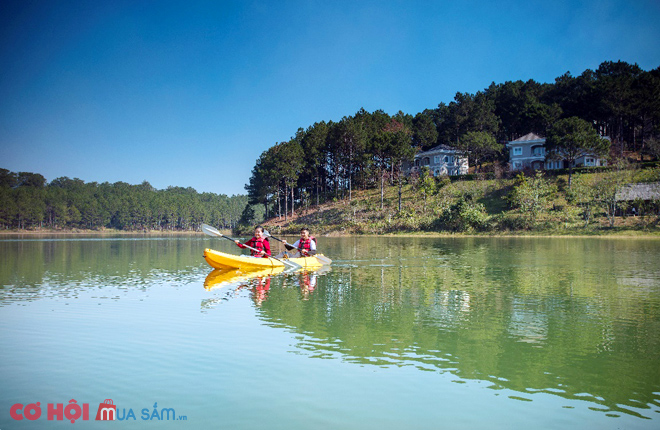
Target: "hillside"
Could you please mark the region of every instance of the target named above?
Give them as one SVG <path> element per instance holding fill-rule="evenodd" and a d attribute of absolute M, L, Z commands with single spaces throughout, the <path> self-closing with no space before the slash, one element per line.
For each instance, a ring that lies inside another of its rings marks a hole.
<path fill-rule="evenodd" d="M 616 192 L 626 183 L 660 182 L 660 169 L 656 168 L 642 170 L 636 169 L 573 175 L 572 186 L 568 188 L 568 175 L 552 176 L 530 172 L 525 176 L 497 179 L 450 180 L 433 178 L 425 184 L 420 180 L 405 184 L 402 189 L 400 212 L 397 186 L 387 186 L 381 210 L 380 188 L 354 191 L 352 199 L 339 199 L 316 206 L 296 209 L 294 216 L 288 215 L 267 220 L 264 224 L 273 234 L 297 234 L 301 227 L 308 226 L 315 235 L 382 234 L 419 234 L 423 233 L 500 235 L 505 234 L 553 235 L 648 234 L 654 235 L 660 233 L 660 201 L 616 201 Z"/>

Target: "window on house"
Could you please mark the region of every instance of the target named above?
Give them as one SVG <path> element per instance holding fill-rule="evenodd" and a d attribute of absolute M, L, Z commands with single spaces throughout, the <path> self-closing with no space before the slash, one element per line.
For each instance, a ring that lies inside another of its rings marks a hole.
<path fill-rule="evenodd" d="M 533 148 L 533 155 L 536 156 L 541 156 L 545 155 L 545 148 L 543 147 L 537 147 Z"/>
<path fill-rule="evenodd" d="M 593 158 L 586 158 L 585 161 L 585 165 L 590 166 L 594 166 L 595 164 L 595 159 Z"/>
<path fill-rule="evenodd" d="M 439 164 L 440 162 L 440 156 L 434 156 L 434 164 Z"/>
<path fill-rule="evenodd" d="M 522 147 L 514 147 L 513 150 L 513 155 L 516 156 L 522 155 Z"/>
<path fill-rule="evenodd" d="M 449 162 L 449 158 L 448 156 L 444 156 L 444 162 L 447 163 Z"/>
<path fill-rule="evenodd" d="M 430 164 L 430 159 L 429 157 L 425 157 L 423 160 L 423 165 L 426 166 Z"/>

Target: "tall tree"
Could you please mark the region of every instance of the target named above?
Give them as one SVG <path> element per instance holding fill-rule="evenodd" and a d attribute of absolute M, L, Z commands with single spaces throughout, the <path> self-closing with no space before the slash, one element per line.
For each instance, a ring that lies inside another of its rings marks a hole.
<path fill-rule="evenodd" d="M 0 187 L 4 187 L 11 188 L 15 187 L 17 184 L 17 174 L 6 169 L 0 168 Z"/>
<path fill-rule="evenodd" d="M 595 129 L 588 122 L 576 117 L 572 117 L 558 121 L 553 125 L 548 134 L 546 141 L 546 158 L 550 160 L 566 160 L 569 170 L 569 187 L 571 186 L 572 174 L 572 170 L 577 159 L 586 156 L 603 157 L 607 155 L 610 145 L 610 141 L 599 136 Z"/>
<path fill-rule="evenodd" d="M 294 216 L 294 192 L 303 164 L 303 151 L 301 146 L 295 138 L 277 145 L 277 157 L 275 161 L 281 176 L 284 187 L 285 203 L 285 217 L 286 219 L 288 197 L 290 191 L 291 201 L 291 215 Z"/>
<path fill-rule="evenodd" d="M 568 72 L 561 76 L 555 79 L 555 84 L 544 94 L 544 102 L 551 104 L 556 104 L 561 108 L 563 117 L 569 117 L 576 116 L 593 123 L 597 124 L 601 115 L 598 110 L 598 99 L 595 87 L 596 78 L 595 73 L 591 70 L 585 70 L 580 76 L 574 77 Z"/>
<path fill-rule="evenodd" d="M 632 65 L 622 61 L 616 62 L 605 62 L 600 65 L 595 74 L 597 80 L 596 86 L 600 100 L 600 105 L 603 110 L 603 114 L 610 125 L 610 134 L 617 142 L 620 147 L 620 152 L 622 155 L 625 148 L 625 143 L 626 126 L 628 126 L 633 113 L 632 108 L 634 100 L 633 84 L 642 71 L 636 64 Z"/>
<path fill-rule="evenodd" d="M 633 109 L 636 120 L 640 125 L 640 149 L 642 153 L 648 152 L 648 142 L 660 138 L 660 67 L 648 72 L 642 72 L 635 80 L 632 87 L 633 93 Z M 632 149 L 636 150 L 635 145 Z"/>
<path fill-rule="evenodd" d="M 384 128 L 389 144 L 388 151 L 390 155 L 391 171 L 392 178 L 396 178 L 398 189 L 398 210 L 401 211 L 402 199 L 403 175 L 403 164 L 412 160 L 415 152 L 412 143 L 412 132 L 410 127 L 412 123 L 412 118 L 400 111 L 392 118 L 390 123 Z M 383 195 L 381 192 L 381 209 L 383 205 Z"/>
<path fill-rule="evenodd" d="M 552 122 L 561 116 L 561 109 L 558 104 L 547 105 L 541 101 L 552 86 L 540 84 L 531 79 L 526 82 L 520 81 L 513 82 L 509 81 L 499 85 L 491 84 L 487 92 L 495 101 L 495 111 L 501 120 L 503 133 L 500 140 L 512 140 L 530 132 L 530 131 L 543 134 Z"/>
<path fill-rule="evenodd" d="M 370 115 L 367 128 L 368 132 L 367 148 L 365 152 L 370 155 L 370 160 L 369 167 L 372 174 L 372 184 L 380 184 L 381 194 L 381 203 L 383 199 L 384 189 L 384 184 L 390 165 L 390 146 L 389 137 L 386 132 L 385 129 L 391 121 L 390 115 L 381 110 L 376 110 Z"/>
<path fill-rule="evenodd" d="M 426 111 L 416 114 L 412 122 L 412 144 L 423 151 L 428 150 L 437 145 L 438 132 L 433 120 L 432 115 Z"/>
<path fill-rule="evenodd" d="M 301 144 L 305 157 L 305 166 L 301 175 L 305 184 L 313 190 L 316 197 L 316 204 L 320 204 L 320 199 L 321 189 L 325 188 L 325 183 L 327 176 L 327 164 L 324 156 L 327 137 L 329 132 L 330 126 L 327 122 L 322 121 L 316 123 L 308 128 L 303 137 Z"/>
<path fill-rule="evenodd" d="M 366 133 L 364 125 L 365 118 L 368 114 L 362 109 L 353 117 L 344 117 L 338 125 L 338 129 L 340 142 L 340 152 L 343 156 L 340 158 L 344 165 L 345 179 L 348 185 L 349 201 L 352 201 L 353 179 L 359 166 L 359 161 L 366 147 Z"/>
<path fill-rule="evenodd" d="M 503 149 L 503 145 L 497 142 L 492 134 L 485 131 L 468 131 L 462 138 L 458 149 L 466 155 L 470 161 L 476 166 L 476 170 L 479 171 L 482 163 L 487 160 L 500 153 Z"/>

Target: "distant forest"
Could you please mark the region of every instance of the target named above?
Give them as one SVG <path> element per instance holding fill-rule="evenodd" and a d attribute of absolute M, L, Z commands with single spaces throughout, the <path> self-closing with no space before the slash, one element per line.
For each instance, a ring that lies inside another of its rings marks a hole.
<path fill-rule="evenodd" d="M 495 83 L 475 94 L 457 93 L 449 104 L 441 103 L 434 109 L 427 109 L 413 116 L 400 111 L 392 116 L 380 110 L 368 112 L 363 109 L 338 121 L 318 122 L 306 128 L 300 128 L 290 140 L 278 143 L 262 153 L 256 162 L 246 189 L 252 205 L 263 205 L 267 217 L 292 213 L 295 209 L 337 198 L 351 198 L 352 190 L 380 187 L 401 184 L 406 164 L 417 151 L 430 149 L 440 144 L 451 146 L 469 155 L 470 165 L 493 170 L 506 171 L 508 158 L 505 143 L 532 132 L 546 137 L 550 127 L 560 119 L 576 117 L 588 122 L 602 136 L 609 136 L 612 142 L 610 158 L 622 158 L 631 151 L 652 158 L 658 158 L 660 145 L 660 67 L 646 72 L 638 66 L 619 61 L 602 63 L 596 70 L 587 70 L 576 77 L 568 72 L 545 85 L 532 80 Z"/>
<path fill-rule="evenodd" d="M 153 230 L 169 231 L 196 230 L 204 222 L 223 228 L 234 228 L 247 204 L 247 196 L 243 195 L 229 197 L 223 194 L 199 193 L 192 188 L 170 187 L 164 190 L 156 190 L 146 181 L 136 186 L 123 182 L 109 183 L 86 183 L 80 179 L 58 178 L 48 183 L 41 174 L 24 172 L 15 173 L 5 169 L 0 169 L 0 229 L 29 229 L 43 227 L 55 229 L 92 229 L 109 228 L 132 231 Z"/>

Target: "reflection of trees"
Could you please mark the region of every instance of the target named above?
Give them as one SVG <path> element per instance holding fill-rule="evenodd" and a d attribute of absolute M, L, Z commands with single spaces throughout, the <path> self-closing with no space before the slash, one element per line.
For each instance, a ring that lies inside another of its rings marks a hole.
<path fill-rule="evenodd" d="M 644 408 L 657 401 L 653 393 L 660 390 L 660 316 L 658 244 L 652 241 L 550 239 L 498 239 L 422 240 L 397 238 L 380 242 L 381 252 L 367 240 L 348 247 L 346 253 L 352 257 L 363 256 L 319 279 L 319 287 L 306 303 L 286 288 L 262 307 L 261 317 L 290 328 L 303 335 L 297 347 L 316 357 L 338 357 L 351 362 L 403 366 L 412 365 L 424 370 L 447 371 L 461 377 L 492 381 L 494 388 L 506 388 L 525 393 L 544 392 L 591 401 L 612 410 L 635 414 L 629 407 Z M 647 280 L 643 288 L 636 288 L 620 280 L 628 275 Z"/>
<path fill-rule="evenodd" d="M 0 304 L 10 301 L 35 299 L 46 296 L 72 296 L 82 288 L 109 286 L 129 289 L 134 288 L 144 288 L 155 280 L 178 282 L 184 281 L 197 271 L 202 262 L 200 249 L 204 248 L 204 242 L 188 238 L 174 239 L 95 239 L 56 240 L 0 241 Z"/>

